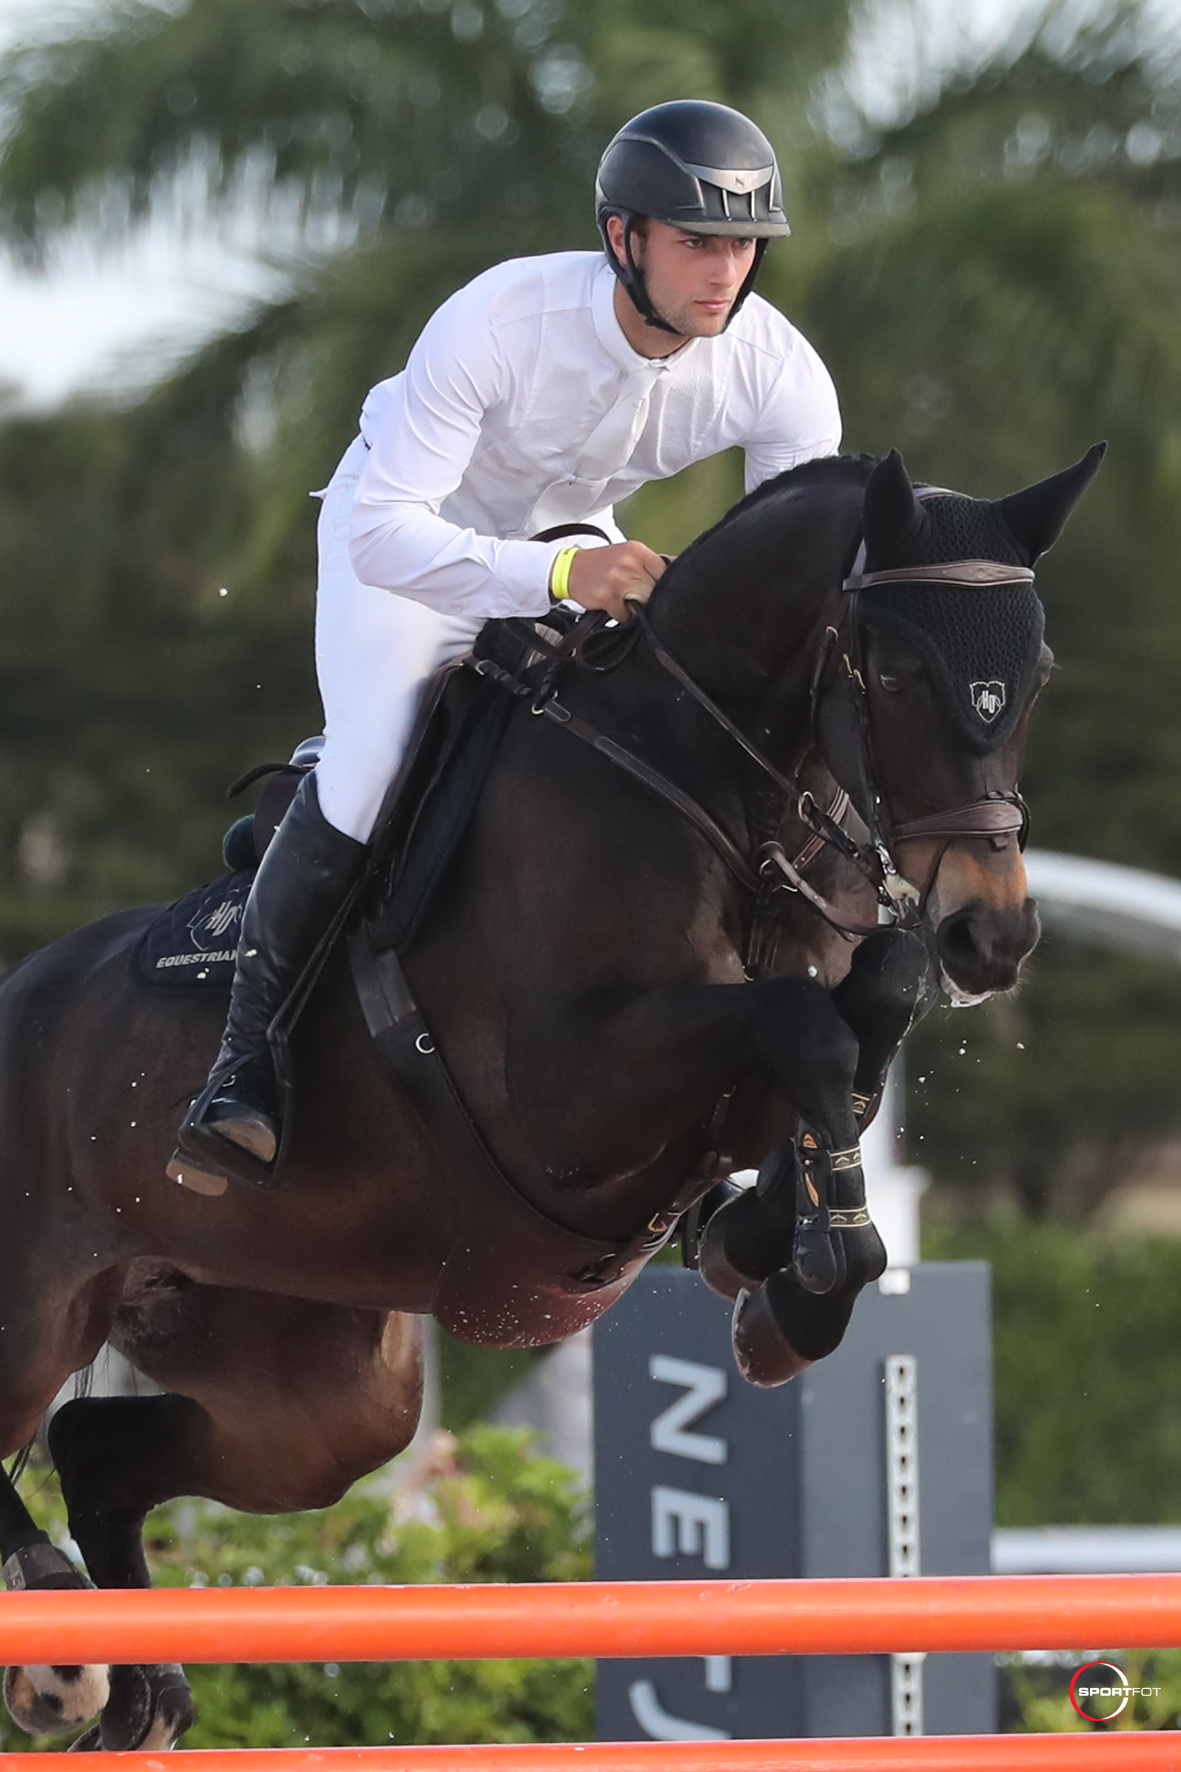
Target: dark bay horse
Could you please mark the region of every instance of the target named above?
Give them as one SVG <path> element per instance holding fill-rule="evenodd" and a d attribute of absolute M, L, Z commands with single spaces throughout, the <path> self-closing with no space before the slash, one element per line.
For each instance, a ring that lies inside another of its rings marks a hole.
<path fill-rule="evenodd" d="M 701 1258 L 709 1283 L 736 1299 L 735 1348 L 748 1378 L 778 1384 L 838 1344 L 858 1290 L 882 1271 L 886 1256 L 866 1211 L 857 1140 L 899 1039 L 940 986 L 964 1001 L 1011 988 L 1038 932 L 1019 853 L 1025 814 L 1016 789 L 1030 707 L 1049 666 L 1030 567 L 1055 538 L 1099 462 L 1095 450 L 1074 468 L 996 504 L 912 486 L 899 458 L 826 460 L 790 472 L 746 500 L 672 564 L 652 598 L 642 634 L 611 671 L 572 667 L 559 686 L 563 704 L 691 797 L 697 818 L 522 702 L 509 722 L 475 817 L 405 967 L 463 1097 L 517 1196 L 465 1254 L 473 1295 L 488 1276 L 521 1295 L 501 1339 L 541 1344 L 570 1328 L 571 1288 L 533 1291 L 513 1242 L 526 1218 L 596 1247 L 655 1250 L 671 1229 L 670 1203 L 692 1202 L 719 1172 L 763 1165 L 758 1190 L 722 1205 L 705 1228 Z M 216 1049 L 225 1004 L 145 989 L 129 959 L 152 913 L 136 909 L 81 930 L 29 958 L 0 980 L 0 1167 L 5 1233 L 0 1249 L 0 1435 L 6 1456 L 27 1444 L 61 1385 L 109 1340 L 164 1390 L 160 1396 L 76 1400 L 57 1411 L 49 1434 L 76 1542 L 97 1585 L 148 1584 L 140 1530 L 147 1508 L 192 1494 L 256 1513 L 323 1507 L 408 1444 L 420 1409 L 420 1315 L 436 1309 L 462 1217 L 453 1178 L 376 1055 L 348 978 L 325 976 L 297 1030 L 298 1120 L 282 1187 L 205 1197 L 164 1179 L 178 1118 Z M 192 1714 L 182 1673 L 158 1668 L 10 1670 L 5 1695 L 24 1727 L 53 1733 L 103 1711 L 88 1746 L 171 1746 Z M 82 1577 L 45 1541 L 8 1480 L 0 1481 L 0 1550 L 10 1586 L 78 1585 Z M 576 1309 L 589 1321 L 615 1292 L 584 1275 Z"/>

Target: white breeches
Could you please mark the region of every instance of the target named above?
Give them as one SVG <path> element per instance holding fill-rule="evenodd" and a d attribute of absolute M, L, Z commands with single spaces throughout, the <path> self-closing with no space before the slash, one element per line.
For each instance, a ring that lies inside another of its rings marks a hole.
<path fill-rule="evenodd" d="M 401 761 L 421 688 L 439 665 L 469 649 L 484 620 L 442 614 L 414 601 L 359 581 L 349 559 L 349 534 L 353 496 L 366 453 L 359 437 L 345 454 L 323 498 L 318 527 L 319 576 L 316 621 L 316 667 L 325 717 L 325 744 L 315 771 L 321 810 L 332 826 L 359 841 L 368 842 L 386 791 Z"/>

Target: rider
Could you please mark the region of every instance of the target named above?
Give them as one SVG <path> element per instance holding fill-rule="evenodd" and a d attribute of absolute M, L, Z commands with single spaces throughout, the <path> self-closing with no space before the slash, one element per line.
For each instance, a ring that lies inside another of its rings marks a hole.
<path fill-rule="evenodd" d="M 774 150 L 746 116 L 719 104 L 683 99 L 649 108 L 619 130 L 602 157 L 595 189 L 603 249 L 510 260 L 483 273 L 443 304 L 422 332 L 402 372 L 370 390 L 359 431 L 321 497 L 316 657 L 326 721 L 323 751 L 267 850 L 245 911 L 227 1027 L 213 1071 L 181 1128 L 181 1153 L 210 1170 L 268 1184 L 277 1151 L 280 1109 L 266 1032 L 360 872 L 375 819 L 402 752 L 421 686 L 437 666 L 465 651 L 490 616 L 537 616 L 563 597 L 623 619 L 627 595 L 648 595 L 665 567 L 661 557 L 617 528 L 611 506 L 638 488 L 736 444 L 745 450 L 747 487 L 840 446 L 840 414 L 831 378 L 814 349 L 778 310 L 749 293 L 768 239 L 789 235 Z M 557 526 L 594 524 L 613 539 L 605 546 L 533 538 Z"/>

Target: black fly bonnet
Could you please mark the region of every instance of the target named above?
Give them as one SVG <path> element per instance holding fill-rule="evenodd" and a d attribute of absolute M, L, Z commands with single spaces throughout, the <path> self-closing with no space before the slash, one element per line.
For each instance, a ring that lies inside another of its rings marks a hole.
<path fill-rule="evenodd" d="M 920 521 L 890 557 L 860 559 L 845 588 L 857 593 L 857 619 L 867 627 L 895 634 L 920 654 L 950 714 L 965 740 L 979 753 L 990 753 L 1005 741 L 1019 718 L 1037 668 L 1043 640 L 1044 612 L 1027 568 L 1003 519 L 991 503 L 936 489 L 918 489 Z"/>

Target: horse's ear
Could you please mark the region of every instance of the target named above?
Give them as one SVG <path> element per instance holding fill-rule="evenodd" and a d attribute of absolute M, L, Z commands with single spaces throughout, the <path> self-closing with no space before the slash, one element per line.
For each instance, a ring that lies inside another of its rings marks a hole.
<path fill-rule="evenodd" d="M 1106 441 L 1091 447 L 1080 461 L 1052 477 L 993 503 L 994 510 L 1026 557 L 1030 565 L 1056 541 L 1073 509 L 1099 468 L 1107 449 Z"/>
<path fill-rule="evenodd" d="M 918 501 L 902 457 L 895 448 L 875 465 L 866 484 L 864 499 L 864 535 L 867 568 L 878 571 L 892 564 L 908 564 L 906 544 L 916 541 L 929 526 L 929 518 Z"/>

